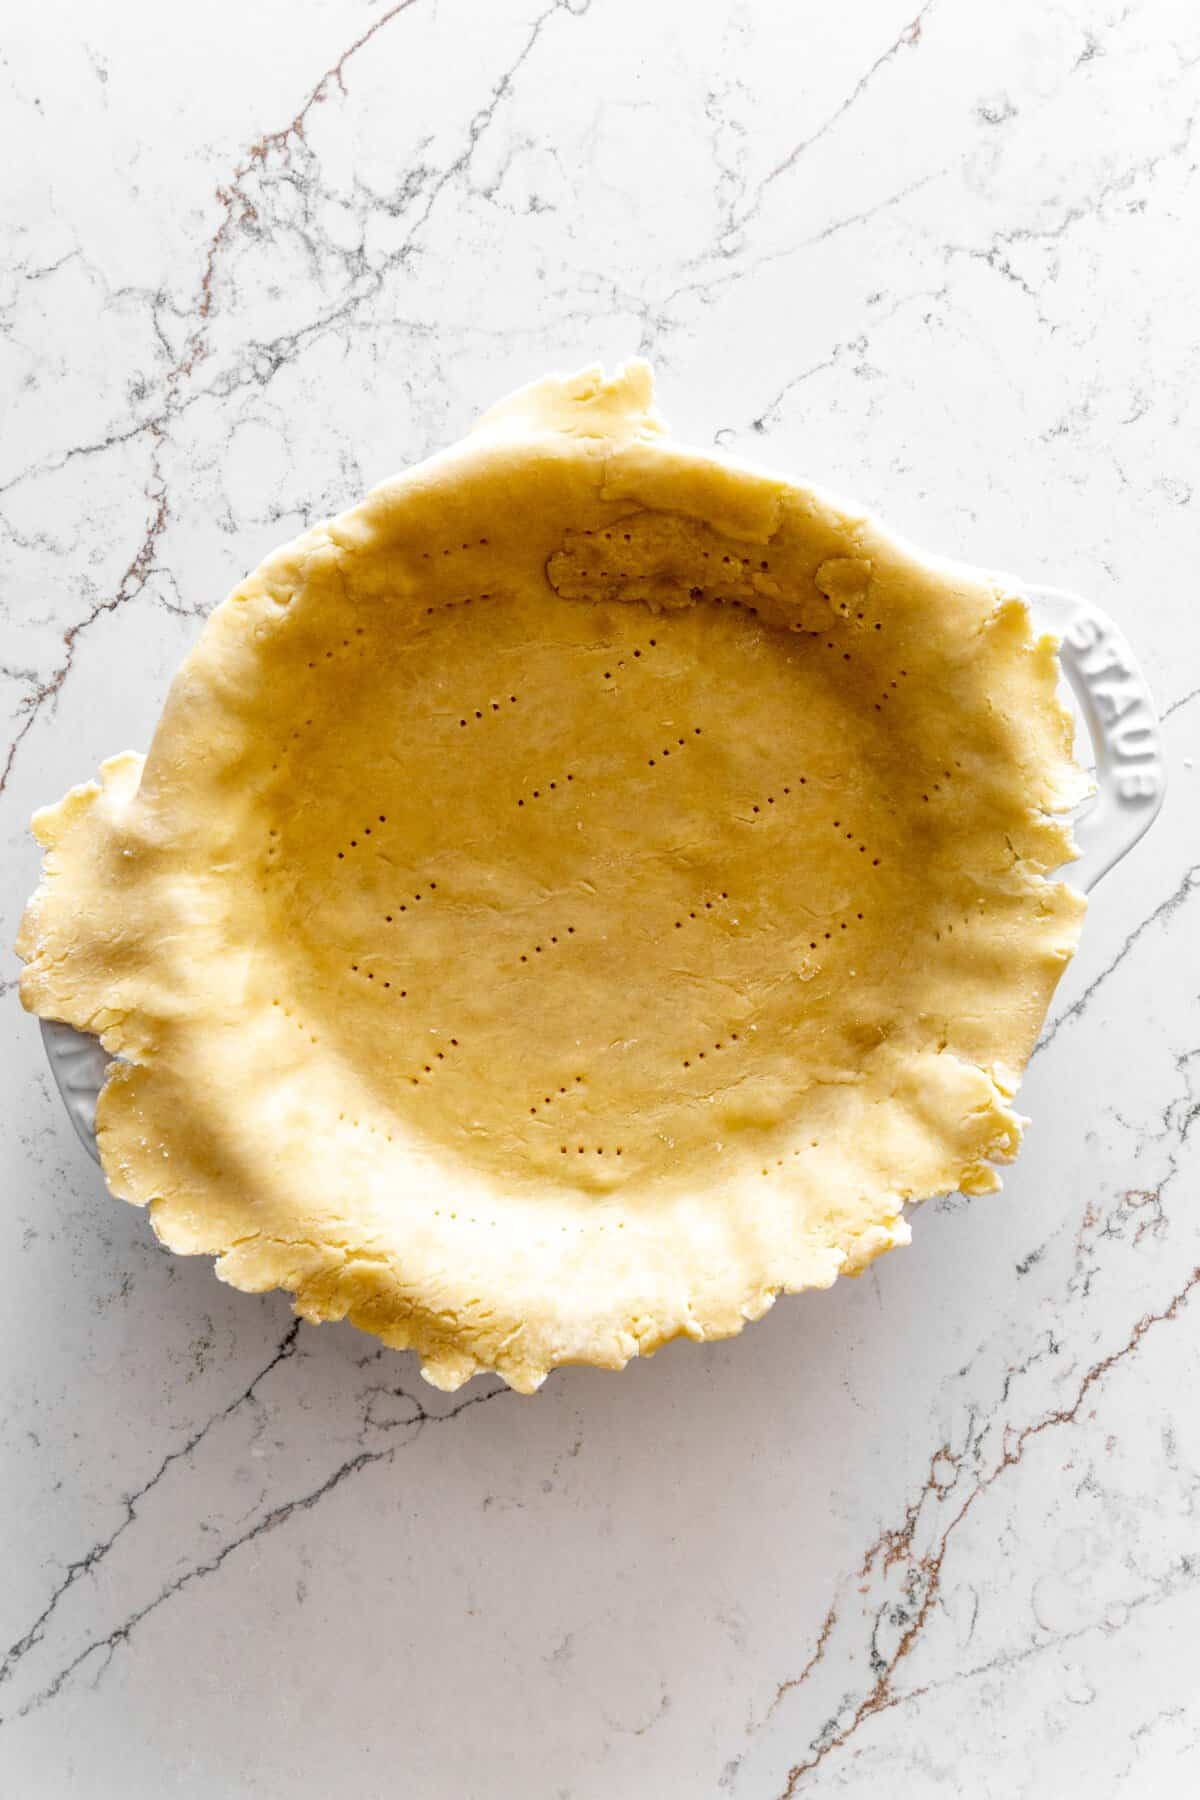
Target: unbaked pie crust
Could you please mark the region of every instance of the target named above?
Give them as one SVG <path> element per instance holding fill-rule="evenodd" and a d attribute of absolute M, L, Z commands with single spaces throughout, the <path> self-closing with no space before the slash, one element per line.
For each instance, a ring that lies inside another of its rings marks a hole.
<path fill-rule="evenodd" d="M 1058 979 L 1077 942 L 1084 900 L 1048 875 L 1073 854 L 1061 813 L 1081 795 L 1051 639 L 1035 640 L 1024 602 L 1001 580 L 924 556 L 824 495 L 674 445 L 654 409 L 649 369 L 538 382 L 491 412 L 469 437 L 273 555 L 218 608 L 175 680 L 147 758 L 125 753 L 35 819 L 46 875 L 20 930 L 25 1005 L 99 1036 L 115 1058 L 97 1113 L 100 1156 L 113 1193 L 143 1206 L 171 1250 L 214 1255 L 222 1278 L 245 1290 L 289 1289 L 306 1320 L 344 1319 L 418 1354 L 428 1380 L 450 1389 L 485 1368 L 527 1392 L 565 1361 L 616 1367 L 680 1334 L 700 1340 L 732 1335 L 783 1292 L 825 1286 L 907 1239 L 906 1201 L 992 1189 L 1022 1130 L 1010 1103 Z"/>

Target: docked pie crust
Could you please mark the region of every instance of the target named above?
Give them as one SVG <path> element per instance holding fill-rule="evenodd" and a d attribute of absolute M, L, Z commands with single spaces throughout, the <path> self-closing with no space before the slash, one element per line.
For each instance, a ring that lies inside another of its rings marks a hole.
<path fill-rule="evenodd" d="M 123 753 L 33 821 L 46 869 L 19 933 L 25 1006 L 99 1036 L 115 1060 L 97 1110 L 100 1157 L 113 1194 L 150 1208 L 155 1232 L 174 1251 L 214 1255 L 220 1276 L 243 1290 L 288 1289 L 306 1320 L 344 1319 L 420 1356 L 427 1379 L 449 1389 L 487 1368 L 525 1392 L 566 1361 L 618 1367 L 674 1337 L 721 1338 L 764 1313 L 779 1292 L 826 1286 L 908 1239 L 904 1203 L 948 1191 L 986 1192 L 1022 1133 L 1011 1099 L 1081 925 L 1083 898 L 1051 874 L 1074 854 L 1062 813 L 1081 796 L 1051 638 L 1035 638 L 1023 600 L 1006 581 L 923 555 L 822 493 L 676 446 L 656 413 L 648 367 L 540 381 L 490 412 L 470 436 L 269 557 L 216 611 L 176 677 L 147 757 Z"/>

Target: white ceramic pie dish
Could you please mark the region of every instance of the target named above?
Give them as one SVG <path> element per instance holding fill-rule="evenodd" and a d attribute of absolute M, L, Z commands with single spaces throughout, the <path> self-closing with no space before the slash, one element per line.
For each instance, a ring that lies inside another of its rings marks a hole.
<path fill-rule="evenodd" d="M 1060 637 L 1060 663 L 1088 733 L 1094 765 L 1095 793 L 1073 825 L 1080 856 L 1070 866 L 1071 883 L 1086 894 L 1138 842 L 1156 818 L 1165 795 L 1165 764 L 1159 719 L 1147 684 L 1129 644 L 1115 623 L 1093 603 L 1065 590 L 1029 586 L 1018 581 L 1011 585 L 1029 601 L 1036 627 Z M 99 1161 L 95 1132 L 96 1104 L 110 1060 L 97 1039 L 58 1022 L 42 1021 L 41 1031 L 53 1075 L 75 1130 L 92 1158 Z"/>

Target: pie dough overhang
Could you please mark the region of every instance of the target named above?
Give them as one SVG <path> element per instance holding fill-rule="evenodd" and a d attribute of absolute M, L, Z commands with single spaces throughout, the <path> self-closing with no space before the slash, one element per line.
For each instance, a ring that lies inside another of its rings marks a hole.
<path fill-rule="evenodd" d="M 147 758 L 124 753 L 33 821 L 46 866 L 19 933 L 24 1005 L 99 1036 L 114 1061 L 97 1110 L 100 1157 L 113 1194 L 144 1206 L 171 1250 L 215 1255 L 221 1277 L 246 1291 L 286 1288 L 307 1320 L 348 1318 L 392 1346 L 415 1348 L 427 1379 L 449 1389 L 487 1368 L 527 1392 L 565 1361 L 616 1367 L 680 1334 L 700 1340 L 734 1334 L 783 1292 L 828 1285 L 909 1238 L 904 1203 L 943 1192 L 988 1192 L 1022 1134 L 1011 1100 L 1081 926 L 1083 898 L 1050 875 L 1074 854 L 1062 814 L 1086 792 L 1056 692 L 1056 652 L 1006 581 L 925 556 L 825 495 L 672 444 L 655 409 L 648 366 L 540 380 L 490 412 L 466 439 L 275 553 L 217 609 L 175 679 Z"/>

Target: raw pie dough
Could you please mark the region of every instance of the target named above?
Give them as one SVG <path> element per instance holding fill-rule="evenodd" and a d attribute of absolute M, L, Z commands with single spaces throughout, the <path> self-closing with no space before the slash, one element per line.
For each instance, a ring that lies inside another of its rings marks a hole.
<path fill-rule="evenodd" d="M 33 822 L 47 861 L 20 933 L 25 1006 L 98 1035 L 115 1057 L 97 1116 L 102 1165 L 114 1194 L 145 1206 L 171 1250 L 215 1255 L 220 1276 L 243 1290 L 289 1289 L 306 1320 L 348 1318 L 392 1346 L 416 1349 L 428 1380 L 450 1389 L 485 1368 L 526 1392 L 564 1361 L 617 1367 L 673 1337 L 722 1338 L 764 1313 L 780 1291 L 826 1286 L 909 1238 L 903 1203 L 945 1191 L 989 1191 L 1021 1135 L 1010 1101 L 1080 927 L 1083 899 L 1046 876 L 1073 854 L 1060 813 L 1080 796 L 1051 639 L 1034 640 L 1025 604 L 1000 580 L 928 558 L 821 494 L 678 447 L 663 432 L 646 364 L 537 382 L 488 414 L 471 436 L 273 555 L 218 608 L 175 680 L 147 758 L 123 753 Z"/>

